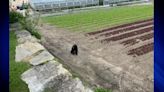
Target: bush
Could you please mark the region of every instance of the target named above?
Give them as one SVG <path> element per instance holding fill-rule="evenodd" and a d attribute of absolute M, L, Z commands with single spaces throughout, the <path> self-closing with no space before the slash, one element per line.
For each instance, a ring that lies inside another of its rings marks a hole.
<path fill-rule="evenodd" d="M 31 33 L 31 35 L 35 36 L 37 39 L 41 39 L 41 34 L 40 36 L 39 31 L 38 33 L 36 27 L 38 24 L 39 20 L 39 16 L 34 16 L 36 15 L 31 16 L 27 14 L 29 13 L 27 11 L 26 17 L 23 18 L 20 22 L 21 26 L 22 24 L 23 29 L 25 29 Z"/>
<path fill-rule="evenodd" d="M 21 14 L 15 11 L 10 11 L 9 14 L 9 23 L 14 23 L 18 22 L 24 18 L 25 17 Z"/>
<path fill-rule="evenodd" d="M 29 7 L 29 5 L 27 4 L 23 4 L 22 7 L 24 9 L 28 9 Z"/>
<path fill-rule="evenodd" d="M 102 88 L 97 88 L 96 87 L 95 92 L 113 92 L 111 90 Z"/>
<path fill-rule="evenodd" d="M 41 35 L 36 31 L 29 31 L 31 34 L 32 35 L 36 37 L 37 39 L 41 39 Z"/>
<path fill-rule="evenodd" d="M 99 0 L 99 5 L 103 5 L 103 1 L 105 0 Z"/>

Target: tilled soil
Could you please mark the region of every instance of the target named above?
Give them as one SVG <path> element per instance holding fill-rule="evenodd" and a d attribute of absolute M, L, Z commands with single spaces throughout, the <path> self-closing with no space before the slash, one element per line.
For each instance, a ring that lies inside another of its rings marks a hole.
<path fill-rule="evenodd" d="M 153 38 L 154 36 L 154 34 L 152 33 L 150 33 L 142 36 L 137 37 L 127 40 L 126 40 L 120 43 L 126 45 L 127 45 L 131 44 L 129 45 L 134 45 L 140 42 L 136 40 L 138 39 L 142 41 L 145 41 Z"/>
<path fill-rule="evenodd" d="M 87 33 L 87 37 L 85 33 L 72 32 L 62 29 L 58 29 L 53 26 L 45 24 L 39 27 L 40 32 L 43 36 L 42 43 L 52 54 L 62 60 L 63 65 L 64 65 L 73 72 L 84 81 L 88 83 L 92 86 L 100 86 L 111 89 L 115 91 L 124 92 L 152 92 L 153 90 L 153 36 L 152 38 L 153 31 L 153 27 L 148 27 L 141 30 L 133 31 L 129 31 L 139 28 L 137 27 L 130 27 L 126 33 L 120 32 L 116 30 L 113 30 L 118 28 L 123 27 L 130 25 L 134 25 L 149 21 L 151 23 L 142 24 L 145 26 L 138 26 L 141 28 L 152 24 L 152 19 L 148 19 L 150 20 L 145 20 L 136 22 L 131 24 L 126 24 L 111 28 L 95 32 Z M 96 39 L 89 39 L 103 33 L 102 32 L 106 33 L 110 29 L 112 29 L 108 34 L 102 38 L 112 41 L 110 42 L 102 43 Z M 77 44 L 79 51 L 78 55 L 76 56 L 70 54 L 71 48 L 75 43 Z M 112 33 L 112 37 L 107 38 L 110 33 Z M 132 54 L 136 54 L 135 56 Z"/>
<path fill-rule="evenodd" d="M 127 28 L 123 28 L 119 30 L 111 32 L 104 34 L 99 35 L 101 36 L 106 36 L 118 34 L 120 33 L 129 31 L 135 29 L 146 26 L 153 24 L 154 23 L 150 22 L 145 24 L 135 26 L 131 26 Z"/>
<path fill-rule="evenodd" d="M 150 28 L 146 28 L 139 30 L 135 31 L 124 34 L 117 36 L 113 36 L 115 37 L 108 38 L 102 41 L 102 42 L 106 41 L 107 42 L 120 40 L 126 38 L 137 35 L 141 34 L 152 31 L 153 29 L 153 27 L 148 27 Z"/>
<path fill-rule="evenodd" d="M 140 47 L 133 49 L 129 51 L 128 55 L 138 55 L 139 56 L 152 51 L 153 49 L 153 44 L 155 43 L 151 43 L 144 45 Z"/>

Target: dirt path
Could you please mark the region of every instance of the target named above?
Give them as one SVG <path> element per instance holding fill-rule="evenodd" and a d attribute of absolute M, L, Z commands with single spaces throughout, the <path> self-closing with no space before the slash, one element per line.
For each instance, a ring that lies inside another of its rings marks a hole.
<path fill-rule="evenodd" d="M 153 57 L 153 53 L 149 53 L 144 55 L 144 57 L 134 57 L 126 54 L 128 53 L 123 49 L 127 48 L 121 44 L 116 44 L 112 45 L 108 44 L 101 44 L 100 42 L 96 41 L 92 41 L 83 34 L 85 33 L 78 33 L 66 31 L 60 29 L 56 29 L 55 27 L 45 24 L 43 26 L 39 28 L 41 34 L 42 34 L 43 38 L 42 43 L 53 55 L 58 57 L 59 58 L 64 62 L 61 62 L 65 65 L 78 75 L 80 78 L 88 83 L 93 86 L 102 86 L 106 88 L 108 88 L 121 92 L 144 92 L 146 91 L 151 92 L 153 88 L 152 80 L 153 78 L 153 59 L 151 58 L 150 57 Z M 74 56 L 70 54 L 71 46 L 75 43 L 77 44 L 79 48 L 79 52 L 78 56 Z M 148 59 L 143 59 L 147 57 L 149 57 Z"/>

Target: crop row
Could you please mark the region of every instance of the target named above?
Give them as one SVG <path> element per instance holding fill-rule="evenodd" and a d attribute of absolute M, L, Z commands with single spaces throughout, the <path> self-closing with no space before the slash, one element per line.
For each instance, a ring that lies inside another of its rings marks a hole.
<path fill-rule="evenodd" d="M 146 28 L 135 31 L 127 33 L 121 35 L 108 38 L 104 40 L 101 40 L 102 44 L 104 42 L 116 41 L 130 37 L 137 35 L 143 34 L 144 33 L 149 32 L 153 30 L 153 27 L 150 27 Z"/>
<path fill-rule="evenodd" d="M 145 22 L 152 21 L 153 19 L 152 18 L 150 19 L 144 20 L 131 23 L 121 25 L 109 28 L 98 31 L 94 32 L 87 33 L 90 35 L 94 35 L 97 34 L 111 30 L 124 27 L 131 26 L 135 24 L 137 24 Z"/>
<path fill-rule="evenodd" d="M 152 51 L 154 46 L 153 43 L 148 43 L 150 44 L 144 45 L 143 46 L 130 50 L 128 53 L 128 55 L 135 55 L 140 56 L 144 54 L 148 53 Z"/>

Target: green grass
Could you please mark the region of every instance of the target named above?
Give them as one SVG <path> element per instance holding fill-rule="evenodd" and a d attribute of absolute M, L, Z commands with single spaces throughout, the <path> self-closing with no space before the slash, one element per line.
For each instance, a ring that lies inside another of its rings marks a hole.
<path fill-rule="evenodd" d="M 10 32 L 10 92 L 29 92 L 28 89 L 27 85 L 21 80 L 21 75 L 22 73 L 30 68 L 30 65 L 25 63 L 19 62 L 21 63 L 16 63 L 15 60 L 15 48 L 17 44 L 16 36 L 14 32 Z"/>
<path fill-rule="evenodd" d="M 112 90 L 101 88 L 96 88 L 94 92 L 112 92 Z"/>
<path fill-rule="evenodd" d="M 61 28 L 65 28 L 66 30 L 75 31 L 80 31 L 87 32 L 96 31 L 101 29 L 108 28 L 115 25 L 118 25 L 126 23 L 133 22 L 139 20 L 141 20 L 151 18 L 153 17 L 153 5 L 137 5 L 135 6 L 123 6 L 110 8 L 106 8 L 86 11 L 78 13 L 62 15 L 63 16 L 53 16 L 43 17 L 42 20 L 44 22 L 52 24 L 56 26 L 57 27 Z"/>

